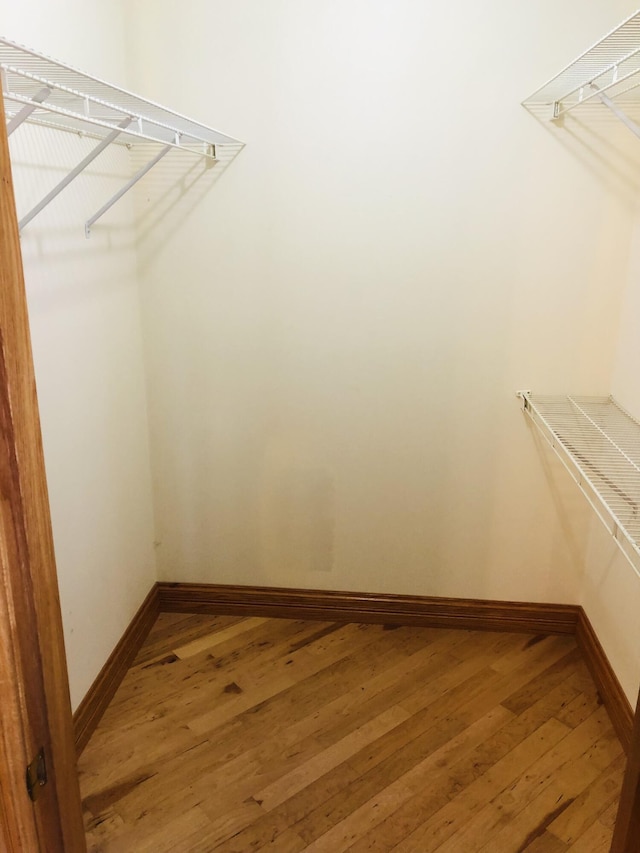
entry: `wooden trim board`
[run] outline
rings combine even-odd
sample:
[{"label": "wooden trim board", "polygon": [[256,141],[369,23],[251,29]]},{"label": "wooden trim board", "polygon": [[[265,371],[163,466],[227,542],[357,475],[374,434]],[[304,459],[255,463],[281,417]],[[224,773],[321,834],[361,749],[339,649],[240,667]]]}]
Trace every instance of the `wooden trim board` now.
[{"label": "wooden trim board", "polygon": [[615,674],[600,642],[584,610],[580,606],[576,632],[576,640],[595,683],[602,700],[611,718],[613,725],[625,751],[629,752],[632,736],[634,717],[633,709],[622,688]]},{"label": "wooden trim board", "polygon": [[[627,760],[627,765],[620,798],[618,811],[610,853],[637,853],[640,849],[640,731],[637,724],[634,729]],[[640,695],[636,707],[636,720],[640,721]]]},{"label": "wooden trim board", "polygon": [[378,623],[393,622],[397,624],[450,628],[575,634],[580,609],[572,605],[536,604],[398,595],[262,587],[203,584],[158,583],[160,610],[166,612],[215,613],[221,614],[269,616],[299,619],[313,619]]},{"label": "wooden trim board", "polygon": [[128,627],[106,662],[73,716],[76,749],[78,756],[88,742],[142,644],[156,620],[159,610],[158,587],[156,583],[150,591]]}]

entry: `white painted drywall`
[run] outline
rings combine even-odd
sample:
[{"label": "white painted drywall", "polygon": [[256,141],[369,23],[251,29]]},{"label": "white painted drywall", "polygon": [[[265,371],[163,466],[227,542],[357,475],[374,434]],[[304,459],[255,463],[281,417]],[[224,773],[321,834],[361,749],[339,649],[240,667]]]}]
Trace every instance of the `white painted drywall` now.
[{"label": "white painted drywall", "polygon": [[636,212],[632,241],[627,286],[623,303],[612,385],[612,393],[621,404],[636,418],[640,420],[640,205]]},{"label": "white painted drywall", "polygon": [[[100,158],[23,231],[22,244],[62,608],[73,707],[78,705],[156,579],[147,418],[131,200],[124,199],[109,215],[109,228],[96,228],[89,242],[84,238],[83,223],[125,181],[130,167],[127,149],[111,150]],[[120,84],[124,83],[123,3],[112,0],[7,3],[0,3],[1,34]],[[37,132],[23,125],[10,140],[20,216],[64,176],[64,165],[74,166],[95,143],[65,134]]]},{"label": "white painted drywall", "polygon": [[[592,578],[585,569],[592,520],[584,500],[527,424],[516,403],[514,391],[607,393],[611,384],[619,314],[626,277],[637,174],[613,125],[586,127],[572,118],[562,128],[538,122],[519,105],[521,100],[635,9],[632,3],[470,1],[453,4],[373,0],[191,1],[188,15],[175,0],[139,0],[128,7],[130,85],[247,141],[245,152],[215,181],[215,170],[190,188],[177,167],[151,177],[140,197],[139,249],[160,575],[170,580],[262,584],[576,603]],[[612,655],[616,667],[630,649]]]}]

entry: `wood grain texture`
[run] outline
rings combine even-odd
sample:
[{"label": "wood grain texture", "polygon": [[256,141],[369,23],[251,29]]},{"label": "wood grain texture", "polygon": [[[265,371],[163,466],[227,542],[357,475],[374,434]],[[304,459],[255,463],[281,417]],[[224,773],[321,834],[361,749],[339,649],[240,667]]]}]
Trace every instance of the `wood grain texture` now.
[{"label": "wood grain texture", "polygon": [[381,623],[392,621],[396,624],[498,631],[530,631],[534,633],[575,633],[581,608],[571,605],[540,604],[500,601],[490,601],[333,591],[204,584],[159,583],[160,610],[164,612],[221,613],[241,615],[257,615],[288,618],[319,619]]},{"label": "wood grain texture", "polygon": [[[24,681],[23,670],[25,663],[24,655],[28,651],[21,642],[16,642],[17,624],[22,617],[22,609],[14,594],[14,578],[6,561],[3,557],[0,561],[0,813],[0,851],[37,850],[38,834],[33,812],[24,787],[24,773],[35,742],[35,734],[25,726],[27,719],[25,700],[21,685]],[[8,542],[12,532],[5,529],[6,516],[2,512],[0,533],[3,543]],[[2,507],[6,500],[4,487],[0,486],[2,490]],[[4,468],[4,448],[2,448],[2,467]]]},{"label": "wood grain texture", "polygon": [[640,853],[640,696],[636,708],[635,724],[632,733],[628,755],[628,759],[616,821],[611,853]]},{"label": "wood grain texture", "polygon": [[581,607],[576,629],[577,642],[604,703],[607,708],[617,733],[626,751],[630,749],[634,722],[634,715],[633,710],[615,674],[592,626],[584,611]]},{"label": "wood grain texture", "polygon": [[613,831],[606,818],[622,783],[623,750],[572,637],[423,627],[197,614],[161,613],[79,761],[89,850],[102,853],[121,851],[248,853],[253,850],[371,853],[399,850],[499,853],[563,853],[575,840],[594,853],[606,853]]},{"label": "wood grain texture", "polygon": [[[2,744],[4,756],[0,763],[2,814],[11,849],[75,853],[86,849],[83,834],[68,683],[45,472],[21,256],[5,123],[0,130],[0,489],[1,581],[3,588],[2,617],[7,619],[0,636],[3,645],[13,646],[13,653],[3,648],[2,703]],[[40,747],[44,746],[50,778],[34,808],[25,791],[25,754],[30,762]],[[0,115],[5,113],[0,96]],[[34,847],[33,831],[38,836]]]},{"label": "wood grain texture", "polygon": [[78,755],[82,752],[140,648],[156,620],[159,610],[157,587],[153,586],[125,632],[74,714],[74,727],[76,748]]}]

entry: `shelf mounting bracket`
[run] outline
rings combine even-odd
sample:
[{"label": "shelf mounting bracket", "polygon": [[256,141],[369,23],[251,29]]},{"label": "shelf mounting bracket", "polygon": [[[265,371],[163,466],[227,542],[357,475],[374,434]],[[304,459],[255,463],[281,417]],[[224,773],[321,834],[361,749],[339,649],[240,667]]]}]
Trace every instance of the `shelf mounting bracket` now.
[{"label": "shelf mounting bracket", "polygon": [[143,177],[172,149],[172,145],[165,145],[155,157],[144,166],[104,205],[91,217],[85,222],[85,236],[89,239],[91,229],[94,224],[98,220]]},{"label": "shelf mounting bracket", "polygon": [[7,136],[9,136],[32,114],[39,104],[42,104],[49,96],[52,90],[48,87],[44,87],[35,94],[32,98],[32,104],[27,104],[8,122],[6,127],[7,131]]},{"label": "shelf mounting bracket", "polygon": [[598,86],[594,83],[590,83],[590,87],[596,91],[598,99],[611,110],[622,123],[635,135],[640,138],[640,126],[631,119],[615,104],[613,100],[604,93],[600,91]]},{"label": "shelf mounting bracket", "polygon": [[114,130],[107,136],[61,181],[28,213],[19,221],[19,230],[21,230],[39,213],[89,165],[102,151],[116,139],[119,134],[131,124],[134,119],[128,117],[118,124],[118,128]]}]

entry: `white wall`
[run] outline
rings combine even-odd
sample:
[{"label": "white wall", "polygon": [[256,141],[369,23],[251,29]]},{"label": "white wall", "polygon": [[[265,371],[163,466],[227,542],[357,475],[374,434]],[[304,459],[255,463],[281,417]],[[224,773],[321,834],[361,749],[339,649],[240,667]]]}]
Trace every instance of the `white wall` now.
[{"label": "white wall", "polygon": [[247,141],[247,148],[213,186],[214,171],[189,190],[178,169],[152,176],[140,199],[140,260],[160,574],[166,579],[568,602],[580,599],[591,518],[581,498],[526,424],[513,391],[606,393],[610,387],[620,306],[627,269],[635,172],[615,131],[569,119],[563,129],[540,123],[518,104],[525,97],[634,9],[633,4],[495,0],[450,4],[373,0],[190,1],[139,0],[128,7],[130,85]]},{"label": "white wall", "polygon": [[627,287],[624,297],[612,386],[612,392],[616,398],[635,418],[640,420],[640,377],[639,373],[640,357],[640,206],[636,210],[632,240]]},{"label": "white wall", "polygon": [[[124,199],[87,242],[82,224],[126,179],[130,164],[126,148],[104,154],[23,231],[22,244],[65,635],[73,706],[78,705],[156,578],[147,420],[131,202]],[[65,0],[54,4],[36,0],[19,4],[0,1],[1,34],[116,82],[124,83],[123,3],[107,0]],[[19,216],[28,210],[96,143],[64,134],[36,132],[24,125],[10,138]]]}]

